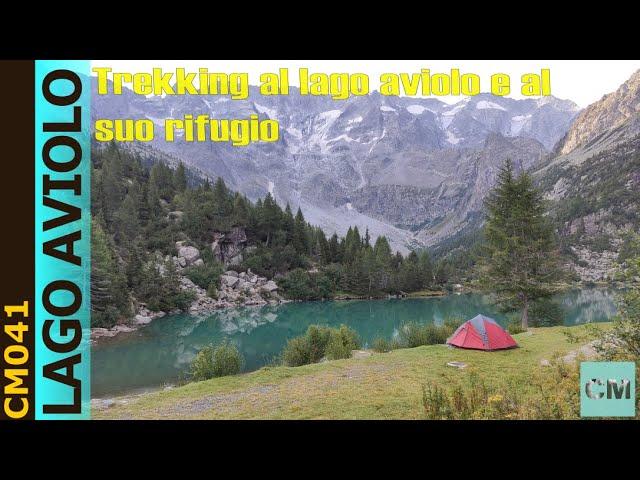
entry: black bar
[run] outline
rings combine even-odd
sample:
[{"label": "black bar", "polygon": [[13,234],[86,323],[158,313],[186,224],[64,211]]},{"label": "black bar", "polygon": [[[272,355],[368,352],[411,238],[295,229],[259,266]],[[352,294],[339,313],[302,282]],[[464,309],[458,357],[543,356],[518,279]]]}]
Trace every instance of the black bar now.
[{"label": "black bar", "polygon": [[[0,206],[2,210],[2,233],[0,237],[0,247],[3,259],[2,278],[0,293],[0,363],[2,370],[0,374],[0,419],[9,419],[6,410],[5,399],[10,397],[9,408],[19,412],[23,406],[23,398],[29,402],[27,413],[20,419],[34,419],[35,407],[34,376],[35,357],[34,284],[34,249],[35,245],[34,192],[34,148],[35,96],[34,87],[35,61],[0,61],[0,90],[3,94],[3,110],[0,116],[0,144],[2,148],[2,157],[0,181]],[[5,348],[20,343],[5,332],[6,325],[17,325],[19,321],[28,326],[28,331],[22,333],[22,343],[28,351],[28,360],[24,363],[12,365],[5,361]],[[7,377],[7,369],[28,369],[28,374],[19,386]],[[21,305],[28,301],[28,317],[16,312],[9,318],[5,310],[6,305]],[[19,358],[21,354],[18,347],[14,347],[13,357]],[[27,394],[14,393],[24,388],[29,389]],[[6,387],[14,383],[13,393]]]}]

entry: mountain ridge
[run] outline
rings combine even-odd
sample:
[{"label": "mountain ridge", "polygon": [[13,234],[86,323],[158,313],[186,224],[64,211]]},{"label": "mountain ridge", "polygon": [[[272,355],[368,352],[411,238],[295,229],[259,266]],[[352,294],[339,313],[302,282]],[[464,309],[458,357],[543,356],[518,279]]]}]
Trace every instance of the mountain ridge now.
[{"label": "mountain ridge", "polygon": [[[255,200],[270,191],[281,205],[290,203],[293,208],[301,207],[309,221],[322,227],[328,233],[344,234],[349,226],[369,227],[373,238],[386,234],[394,248],[405,253],[411,248],[432,245],[465,227],[481,206],[482,192],[492,185],[498,165],[510,155],[526,169],[541,159],[566,132],[579,109],[573,102],[551,98],[517,100],[484,94],[447,104],[434,98],[386,97],[378,92],[337,102],[325,97],[299,96],[295,87],[289,96],[260,97],[257,87],[251,87],[249,99],[229,101],[225,96],[140,97],[129,91],[120,96],[97,96],[92,109],[93,118],[149,118],[162,130],[164,118],[178,118],[182,115],[204,113],[220,118],[243,118],[253,114],[278,120],[281,128],[281,141],[271,144],[255,144],[240,148],[224,144],[190,144],[179,139],[173,143],[163,142],[159,133],[152,147],[199,169],[211,177],[222,176],[229,186]],[[378,195],[382,192],[395,201],[388,202]],[[420,198],[420,208],[414,198]]]}]

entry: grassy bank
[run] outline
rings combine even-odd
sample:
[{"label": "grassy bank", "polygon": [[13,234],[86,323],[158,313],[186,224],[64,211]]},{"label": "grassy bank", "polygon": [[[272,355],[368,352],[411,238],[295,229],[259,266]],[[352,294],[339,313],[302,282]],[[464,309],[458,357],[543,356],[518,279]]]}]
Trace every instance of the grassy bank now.
[{"label": "grassy bank", "polygon": [[[98,419],[378,419],[423,419],[422,388],[425,383],[435,382],[443,386],[462,381],[473,371],[488,385],[519,389],[519,394],[527,397],[530,386],[527,381],[534,372],[540,370],[540,360],[550,359],[556,354],[564,355],[578,348],[588,340],[570,343],[564,333],[566,326],[534,329],[514,336],[521,348],[506,351],[488,352],[454,349],[441,345],[426,346],[372,355],[368,357],[333,361],[297,367],[265,367],[255,372],[194,383],[168,390],[136,396],[118,398],[112,407],[94,409],[93,418]],[[447,366],[450,361],[460,361],[469,365],[466,369],[458,369]],[[585,333],[585,326],[571,327],[571,333],[578,338]]]}]

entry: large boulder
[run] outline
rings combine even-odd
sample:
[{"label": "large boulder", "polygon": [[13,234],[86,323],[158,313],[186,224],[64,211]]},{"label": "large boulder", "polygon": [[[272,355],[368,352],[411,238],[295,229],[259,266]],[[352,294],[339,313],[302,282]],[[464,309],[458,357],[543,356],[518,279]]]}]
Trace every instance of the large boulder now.
[{"label": "large boulder", "polygon": [[263,285],[265,286],[262,286],[263,289],[268,291],[271,292],[278,290],[279,287],[277,285],[273,280],[270,280]]},{"label": "large boulder", "polygon": [[154,319],[150,316],[146,316],[138,314],[134,318],[134,323],[137,325],[145,325],[151,322]]},{"label": "large boulder", "polygon": [[197,248],[190,246],[181,246],[178,250],[178,254],[179,262],[182,257],[187,266],[193,265],[200,258],[200,254]]},{"label": "large boulder", "polygon": [[225,274],[220,276],[221,285],[226,287],[233,288],[239,283],[240,279],[236,276],[233,276]]}]

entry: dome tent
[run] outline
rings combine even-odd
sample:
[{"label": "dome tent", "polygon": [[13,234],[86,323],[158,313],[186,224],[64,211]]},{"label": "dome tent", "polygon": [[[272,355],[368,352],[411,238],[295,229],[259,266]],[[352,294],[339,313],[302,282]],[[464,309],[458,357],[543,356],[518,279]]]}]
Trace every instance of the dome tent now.
[{"label": "dome tent", "polygon": [[517,347],[517,343],[495,320],[480,314],[463,324],[448,338],[446,343],[450,345],[462,348],[484,350],[489,351]]}]

